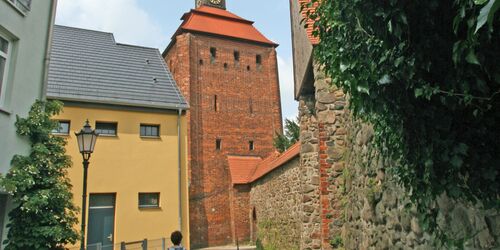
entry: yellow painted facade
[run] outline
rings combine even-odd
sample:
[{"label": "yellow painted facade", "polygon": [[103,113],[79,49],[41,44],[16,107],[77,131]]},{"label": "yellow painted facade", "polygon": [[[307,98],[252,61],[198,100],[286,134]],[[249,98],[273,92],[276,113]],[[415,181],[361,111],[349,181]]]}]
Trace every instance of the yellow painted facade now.
[{"label": "yellow painted facade", "polygon": [[[116,199],[115,206],[114,243],[139,241],[145,239],[153,240],[165,237],[169,237],[171,232],[179,229],[178,146],[178,115],[176,111],[151,112],[146,110],[140,111],[131,111],[126,108],[113,108],[104,106],[88,107],[67,103],[62,113],[53,119],[70,121],[70,133],[67,137],[67,154],[71,156],[73,165],[68,174],[73,186],[74,201],[77,206],[81,207],[83,176],[82,157],[79,153],[76,138],[74,133],[82,128],[86,119],[90,121],[91,126],[95,128],[95,122],[117,122],[117,136],[110,137],[104,136],[99,136],[91,158],[88,174],[88,194],[115,194]],[[181,194],[183,245],[189,249],[189,228],[187,160],[186,155],[187,146],[186,125],[186,120],[183,114],[181,121]],[[139,208],[138,197],[139,193],[160,193],[160,208],[143,209]],[[160,126],[160,138],[144,138],[140,136],[140,124],[151,124]],[[80,230],[80,223],[76,229]],[[168,240],[167,245],[172,244]]]}]

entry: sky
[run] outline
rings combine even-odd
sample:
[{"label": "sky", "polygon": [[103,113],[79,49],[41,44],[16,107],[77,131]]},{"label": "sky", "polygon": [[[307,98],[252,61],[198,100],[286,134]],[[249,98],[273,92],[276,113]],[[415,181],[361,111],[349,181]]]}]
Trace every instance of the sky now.
[{"label": "sky", "polygon": [[[174,33],[181,23],[180,19],[183,13],[188,12],[195,4],[195,0],[59,0],[57,9],[56,24],[108,32],[114,33],[116,42],[158,48],[161,52],[165,49]],[[268,38],[280,45],[277,49],[283,119],[296,117],[298,112],[298,104],[294,99],[293,68],[289,6],[289,0],[227,0],[227,10],[236,14],[246,19],[254,21],[254,26]]]}]

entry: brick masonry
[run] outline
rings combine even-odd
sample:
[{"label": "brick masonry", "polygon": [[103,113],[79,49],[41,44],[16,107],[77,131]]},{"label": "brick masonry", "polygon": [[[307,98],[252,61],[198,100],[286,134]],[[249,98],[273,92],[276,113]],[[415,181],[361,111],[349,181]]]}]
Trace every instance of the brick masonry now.
[{"label": "brick masonry", "polygon": [[[188,101],[191,107],[188,113],[188,148],[190,183],[190,213],[191,241],[194,247],[230,244],[235,242],[235,228],[249,228],[248,209],[242,212],[238,209],[244,206],[246,191],[239,193],[239,189],[232,188],[226,156],[231,154],[238,155],[253,155],[265,157],[274,151],[273,144],[274,132],[282,130],[281,111],[276,52],[275,47],[195,33],[180,33],[164,54],[165,60],[182,92]],[[251,235],[240,229],[238,235],[248,239]],[[211,59],[210,48],[216,48],[216,59]],[[262,62],[260,66],[256,64],[256,55],[261,55]],[[216,149],[216,139],[221,139],[221,150]],[[239,51],[239,62],[234,60],[234,51]],[[249,140],[254,142],[255,150],[249,150]],[[246,219],[237,218],[244,213]]]}]

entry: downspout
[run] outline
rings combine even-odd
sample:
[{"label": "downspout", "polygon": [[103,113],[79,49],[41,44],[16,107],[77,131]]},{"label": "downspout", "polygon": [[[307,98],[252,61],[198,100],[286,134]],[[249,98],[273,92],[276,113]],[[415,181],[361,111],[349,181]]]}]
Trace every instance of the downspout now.
[{"label": "downspout", "polygon": [[178,213],[179,227],[179,231],[182,231],[182,187],[181,183],[182,179],[182,174],[181,153],[181,121],[182,109],[178,109],[178,117],[177,121],[178,137],[178,195],[179,209]]},{"label": "downspout", "polygon": [[52,43],[53,32],[55,20],[57,5],[57,0],[52,0],[51,5],[50,22],[47,29],[48,29],[47,41],[46,46],[46,51],[44,61],[44,65],[43,80],[40,99],[42,100],[46,100],[46,96],[48,84],[48,77],[50,60]]}]

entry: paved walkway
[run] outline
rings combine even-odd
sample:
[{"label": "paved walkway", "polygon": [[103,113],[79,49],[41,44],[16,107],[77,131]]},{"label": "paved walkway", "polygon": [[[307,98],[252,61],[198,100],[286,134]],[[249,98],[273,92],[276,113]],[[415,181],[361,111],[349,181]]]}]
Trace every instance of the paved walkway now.
[{"label": "paved walkway", "polygon": [[[198,249],[199,250],[235,250],[238,248],[235,246],[221,246],[219,247],[214,247]],[[239,250],[254,250],[257,248],[254,246],[239,246]]]}]

